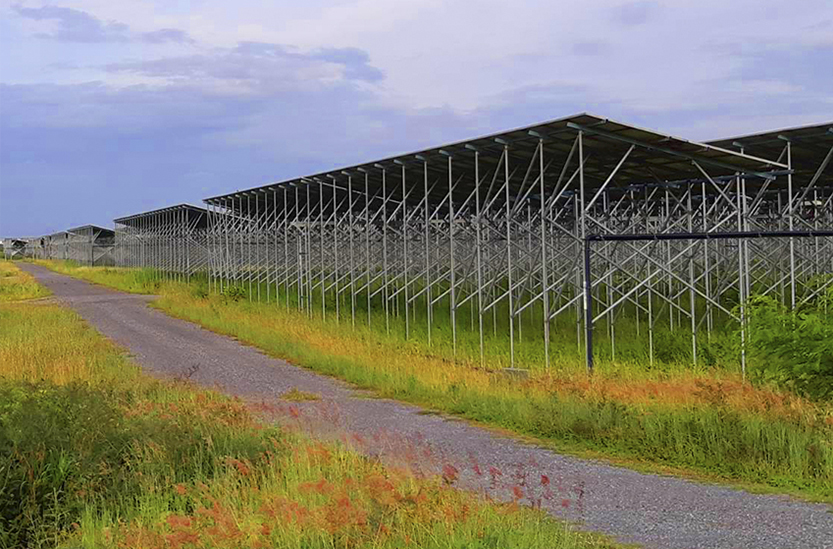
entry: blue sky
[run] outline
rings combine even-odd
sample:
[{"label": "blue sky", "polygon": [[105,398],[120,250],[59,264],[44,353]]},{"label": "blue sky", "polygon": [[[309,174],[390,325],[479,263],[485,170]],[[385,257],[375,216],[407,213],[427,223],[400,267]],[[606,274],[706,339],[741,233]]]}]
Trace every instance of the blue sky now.
[{"label": "blue sky", "polygon": [[479,0],[353,0],[289,2],[105,0],[0,2],[0,236],[37,235],[89,223],[111,226],[112,218],[181,202],[199,203],[203,197],[585,111],[699,140],[829,120],[833,114],[833,3],[829,0],[679,0],[666,2],[597,0],[578,2]]}]

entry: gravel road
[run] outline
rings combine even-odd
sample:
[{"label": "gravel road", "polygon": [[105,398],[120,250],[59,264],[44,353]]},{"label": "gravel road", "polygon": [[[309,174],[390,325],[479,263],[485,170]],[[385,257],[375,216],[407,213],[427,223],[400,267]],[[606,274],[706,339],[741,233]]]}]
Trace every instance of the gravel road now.
[{"label": "gravel road", "polygon": [[[24,263],[21,267],[50,289],[58,300],[68,305],[106,336],[129,350],[143,370],[158,376],[189,376],[192,381],[258,402],[283,413],[283,420],[321,437],[345,439],[360,451],[394,462],[404,462],[418,470],[443,473],[456,479],[457,486],[488,492],[492,497],[503,499],[522,497],[521,502],[539,505],[555,516],[577,521],[586,529],[608,534],[621,541],[662,549],[833,549],[833,513],[828,505],[804,503],[784,496],[757,495],[728,488],[638,472],[598,462],[562,455],[400,402],[372,398],[346,384],[269,357],[255,349],[182,320],[174,319],[146,305],[153,297],[130,295],[97,286]],[[280,395],[293,388],[321,395],[321,400],[290,404],[280,400]]]}]

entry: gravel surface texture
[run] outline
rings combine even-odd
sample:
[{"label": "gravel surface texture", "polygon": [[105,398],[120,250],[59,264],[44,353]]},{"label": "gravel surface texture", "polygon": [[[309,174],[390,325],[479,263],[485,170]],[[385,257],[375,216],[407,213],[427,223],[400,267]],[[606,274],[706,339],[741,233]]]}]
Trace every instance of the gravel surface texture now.
[{"label": "gravel surface texture", "polygon": [[[562,455],[456,420],[429,413],[418,407],[394,401],[372,398],[369,393],[266,355],[256,349],[147,307],[152,297],[127,294],[100,287],[26,263],[20,266],[52,291],[56,299],[71,307],[103,334],[129,350],[138,364],[153,375],[186,377],[199,384],[216,388],[261,404],[265,410],[277,412],[283,422],[298,427],[320,437],[345,440],[359,450],[395,463],[404,463],[419,471],[438,472],[462,488],[488,492],[494,499],[519,499],[523,503],[539,505],[553,515],[580,523],[585,529],[609,534],[617,540],[653,548],[678,549],[833,549],[833,515],[829,506],[798,501],[785,496],[757,495],[729,488],[639,472],[599,462]],[[292,389],[318,394],[319,400],[295,403],[281,400],[279,396]]]}]

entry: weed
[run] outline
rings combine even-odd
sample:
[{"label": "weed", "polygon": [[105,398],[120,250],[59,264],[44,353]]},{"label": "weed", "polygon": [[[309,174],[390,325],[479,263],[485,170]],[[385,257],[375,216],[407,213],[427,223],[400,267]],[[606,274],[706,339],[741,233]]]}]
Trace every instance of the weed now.
[{"label": "weed", "polygon": [[241,401],[196,388],[186,381],[159,381],[144,376],[120,351],[84,324],[75,313],[54,305],[0,304],[0,547],[190,548],[195,547],[404,547],[552,547],[561,549],[614,547],[595,535],[580,533],[534,510],[521,510],[487,502],[449,486],[440,478],[422,478],[405,471],[390,470],[338,445],[324,444],[257,422]]},{"label": "weed", "polygon": [[287,401],[294,402],[315,401],[320,400],[320,396],[314,393],[303,391],[296,388],[293,388],[281,394],[280,399]]},{"label": "weed", "polygon": [[27,273],[22,271],[11,261],[0,259],[0,303],[4,302],[17,301],[44,297],[49,295],[49,291],[37,283],[32,276]]},{"label": "weed", "polygon": [[754,299],[750,308],[750,325],[751,347],[758,360],[753,362],[752,374],[765,381],[772,381],[814,398],[827,400],[833,398],[833,317],[825,313],[825,304],[833,301],[833,290],[830,290],[824,301],[819,307],[805,308],[794,313],[770,297],[759,297]]},{"label": "weed", "polygon": [[[194,299],[188,285],[169,284],[163,289],[162,298],[153,305],[169,313],[237,338],[300,365],[376,391],[380,396],[403,400],[553,442],[561,448],[577,449],[607,456],[697,472],[704,475],[829,500],[833,499],[833,427],[828,420],[833,414],[829,404],[812,402],[793,392],[769,385],[744,383],[737,372],[715,368],[699,371],[685,370],[671,362],[658,369],[647,368],[644,360],[599,369],[594,378],[588,378],[574,360],[558,362],[559,369],[546,372],[536,365],[525,380],[491,373],[503,364],[499,356],[480,369],[478,360],[450,360],[440,341],[431,349],[416,343],[403,346],[401,338],[364,327],[352,328],[349,323],[319,319],[283,306],[217,297]],[[724,336],[712,335],[712,346]],[[119,285],[116,276],[110,284]]]},{"label": "weed", "polygon": [[246,291],[242,288],[238,286],[227,286],[223,291],[222,295],[224,296],[232,301],[239,301],[247,295]]}]

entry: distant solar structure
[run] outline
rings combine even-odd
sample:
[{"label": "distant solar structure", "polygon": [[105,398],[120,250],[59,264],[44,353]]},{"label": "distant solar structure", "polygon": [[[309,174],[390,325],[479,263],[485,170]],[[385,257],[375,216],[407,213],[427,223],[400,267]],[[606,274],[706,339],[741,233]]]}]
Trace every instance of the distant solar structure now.
[{"label": "distant solar structure", "polygon": [[[745,343],[746,303],[751,295],[770,295],[794,309],[817,301],[833,288],[833,122],[700,143],[586,113],[205,198],[206,209],[182,204],[116,219],[112,259],[119,266],[151,268],[162,277],[206,276],[210,291],[245,296],[335,321],[384,327],[386,331],[427,338],[430,345],[446,345],[464,357],[504,356],[507,368],[538,361],[543,368],[568,353],[585,353],[589,368],[594,360],[638,360],[632,341],[644,341],[645,354],[652,363],[658,353],[655,338],[659,328],[690,337],[692,363],[702,362],[701,349],[716,328],[736,322]],[[72,230],[45,238],[49,257],[70,255]],[[595,326],[598,346],[590,345]]]}]

